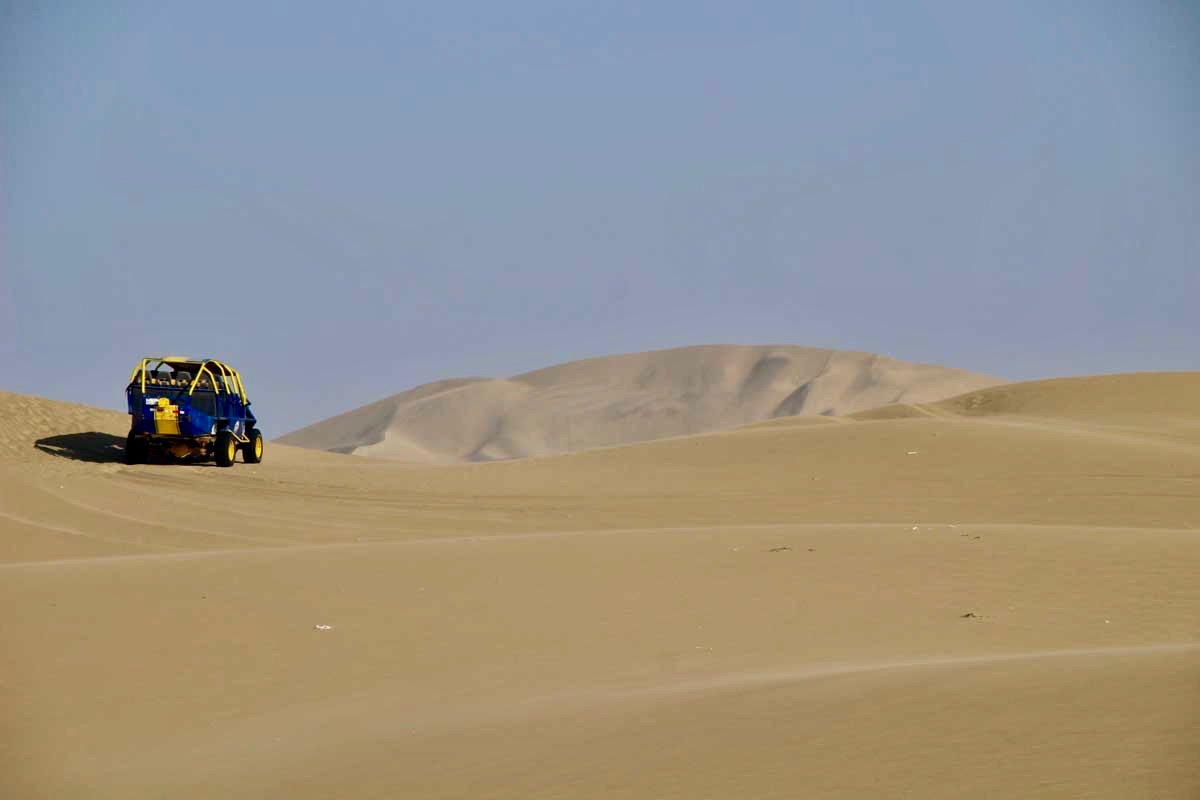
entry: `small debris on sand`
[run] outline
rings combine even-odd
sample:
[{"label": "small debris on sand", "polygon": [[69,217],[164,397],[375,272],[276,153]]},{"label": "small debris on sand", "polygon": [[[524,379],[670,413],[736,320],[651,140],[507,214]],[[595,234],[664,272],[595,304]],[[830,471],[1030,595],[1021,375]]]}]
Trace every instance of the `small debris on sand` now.
[{"label": "small debris on sand", "polygon": [[976,614],[973,612],[968,612],[961,615],[961,618],[978,618]]},{"label": "small debris on sand", "polygon": [[779,547],[771,548],[768,552],[779,552],[784,551],[791,550],[790,546],[781,546]]},{"label": "small debris on sand", "polygon": [[315,624],[314,629],[323,631],[330,630],[334,627],[330,625],[320,624]]}]

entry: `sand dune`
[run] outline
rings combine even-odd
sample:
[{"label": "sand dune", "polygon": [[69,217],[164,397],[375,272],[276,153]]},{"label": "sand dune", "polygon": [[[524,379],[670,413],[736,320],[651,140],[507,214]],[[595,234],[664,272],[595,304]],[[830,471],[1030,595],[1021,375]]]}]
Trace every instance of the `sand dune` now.
[{"label": "sand dune", "polygon": [[422,466],[269,444],[264,463],[226,468],[120,464],[124,416],[20,395],[0,394],[0,597],[6,612],[0,660],[0,797],[576,798],[1007,797],[1197,798],[1200,784],[1200,373],[1149,373],[1001,385],[934,402],[913,399],[855,416],[777,419],[725,430],[539,458],[445,466]]},{"label": "sand dune", "polygon": [[425,385],[282,436],[280,442],[311,448],[424,462],[474,462],[549,455],[715,430],[776,417],[798,415],[839,415],[895,402],[926,402],[1001,383],[1000,379],[959,370],[900,361],[870,354],[788,346],[698,346],[575,361],[504,379],[469,378]]}]

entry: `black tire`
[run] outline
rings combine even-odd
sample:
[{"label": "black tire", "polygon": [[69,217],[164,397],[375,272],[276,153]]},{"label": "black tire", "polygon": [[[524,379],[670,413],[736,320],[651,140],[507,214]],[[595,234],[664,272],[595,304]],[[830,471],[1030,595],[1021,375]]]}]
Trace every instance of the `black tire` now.
[{"label": "black tire", "polygon": [[262,459],[264,447],[264,441],[261,433],[258,429],[252,428],[247,431],[247,436],[249,441],[241,446],[244,463],[255,464],[260,463]]},{"label": "black tire", "polygon": [[218,466],[225,467],[229,467],[233,465],[235,459],[238,446],[238,442],[231,431],[227,430],[218,431],[215,444],[215,459]]},{"label": "black tire", "polygon": [[149,459],[149,442],[144,437],[136,436],[132,430],[127,437],[125,448],[125,462],[130,465],[143,464],[147,463]]}]

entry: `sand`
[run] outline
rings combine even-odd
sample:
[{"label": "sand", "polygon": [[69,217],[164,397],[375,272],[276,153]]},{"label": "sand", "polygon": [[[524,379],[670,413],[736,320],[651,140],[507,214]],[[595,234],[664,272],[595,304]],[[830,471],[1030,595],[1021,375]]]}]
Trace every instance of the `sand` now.
[{"label": "sand", "polygon": [[999,378],[945,367],[907,362],[874,354],[792,346],[706,345],[610,356],[565,363],[504,379],[468,378],[427,384],[278,437],[280,442],[301,447],[424,463],[470,463],[560,454],[706,432],[782,417],[848,414],[896,402],[917,403],[934,401],[1006,382]]},{"label": "sand", "polygon": [[429,467],[269,444],[262,465],[130,467],[118,462],[127,418],[119,414],[0,392],[0,606],[5,613],[0,661],[0,797],[575,798],[1200,797],[1200,373],[1146,373],[998,386],[938,402],[913,401],[852,416],[781,419],[715,432],[551,457]]}]

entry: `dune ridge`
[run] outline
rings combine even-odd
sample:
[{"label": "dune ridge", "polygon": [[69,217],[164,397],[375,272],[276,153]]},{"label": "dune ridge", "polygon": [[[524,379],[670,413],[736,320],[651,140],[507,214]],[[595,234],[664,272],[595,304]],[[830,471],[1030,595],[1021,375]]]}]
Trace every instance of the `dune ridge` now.
[{"label": "dune ridge", "polygon": [[428,463],[479,462],[558,454],[721,429],[778,417],[846,414],[894,402],[926,402],[1001,383],[1001,379],[960,370],[907,362],[872,354],[805,347],[708,345],[593,358],[548,367],[508,378],[467,378],[424,385],[286,434],[278,441],[302,447]]}]

